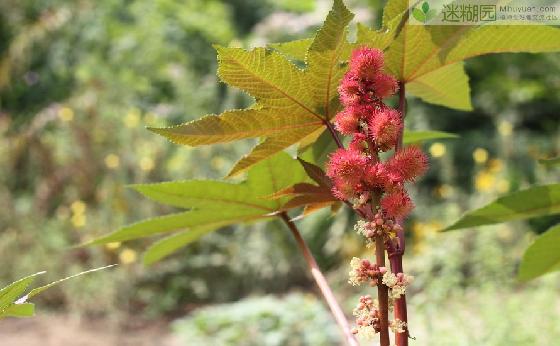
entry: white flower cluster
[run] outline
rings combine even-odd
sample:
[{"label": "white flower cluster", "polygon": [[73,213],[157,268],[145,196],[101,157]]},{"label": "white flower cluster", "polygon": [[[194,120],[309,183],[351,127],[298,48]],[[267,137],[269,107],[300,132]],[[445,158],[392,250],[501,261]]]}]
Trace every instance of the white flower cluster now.
[{"label": "white flower cluster", "polygon": [[355,286],[359,286],[361,282],[361,280],[358,274],[359,273],[358,269],[360,268],[361,263],[361,259],[357,257],[353,257],[350,263],[351,269],[348,274],[349,275],[349,279],[348,281],[351,285]]},{"label": "white flower cluster", "polygon": [[395,333],[404,333],[407,326],[406,322],[404,322],[398,319],[394,319],[396,320],[392,320],[389,324],[390,329]]},{"label": "white flower cluster", "polygon": [[371,248],[375,246],[375,243],[373,239],[373,233],[375,229],[373,225],[369,222],[360,219],[354,227],[354,230],[359,234],[365,237],[366,239],[366,248]]},{"label": "white flower cluster", "polygon": [[390,272],[387,272],[383,274],[382,283],[386,285],[390,290],[389,294],[390,298],[394,299],[398,299],[402,295],[404,295],[406,291],[406,287],[413,281],[414,277],[403,273],[399,273],[396,275]]}]

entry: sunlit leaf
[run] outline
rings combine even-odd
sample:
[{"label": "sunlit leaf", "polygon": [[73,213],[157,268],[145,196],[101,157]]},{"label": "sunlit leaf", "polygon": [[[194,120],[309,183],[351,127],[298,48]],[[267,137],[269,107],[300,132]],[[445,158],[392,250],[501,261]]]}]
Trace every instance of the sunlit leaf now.
[{"label": "sunlit leaf", "polygon": [[438,131],[413,131],[405,130],[403,137],[403,144],[409,144],[416,143],[429,140],[442,139],[448,139],[459,138],[456,134]]},{"label": "sunlit leaf", "polygon": [[522,281],[528,281],[544,274],[551,272],[560,270],[560,224],[551,228],[541,235],[537,237],[533,243],[529,246],[524,255],[518,273],[518,278]]},{"label": "sunlit leaf", "polygon": [[313,41],[313,38],[308,38],[306,39],[295,40],[289,42],[277,43],[269,44],[268,46],[287,56],[287,57],[295,59],[300,61],[304,61],[306,57],[307,52]]},{"label": "sunlit leaf", "polygon": [[26,317],[30,317],[34,316],[35,312],[35,307],[33,303],[23,303],[21,304],[13,304],[7,307],[4,312],[0,313],[0,319],[6,317],[16,317],[21,318]]},{"label": "sunlit leaf", "polygon": [[411,94],[420,98],[429,103],[445,106],[451,108],[462,110],[472,110],[470,95],[469,79],[463,67],[463,62],[457,62],[443,67],[419,77],[406,84],[406,90]]},{"label": "sunlit leaf", "polygon": [[[311,115],[307,116],[275,113],[269,109],[248,109],[246,110],[237,110],[227,111],[218,116],[214,115],[210,115],[181,125],[164,128],[150,128],[150,130],[163,136],[175,143],[184,145],[195,146],[235,141],[240,139],[280,135],[289,135],[291,132],[306,129],[315,129],[323,124],[322,121]],[[310,131],[305,130],[305,134]]]},{"label": "sunlit leaf", "polygon": [[0,313],[2,313],[19,298],[23,295],[28,286],[34,281],[37,276],[46,273],[43,271],[25,277],[20,279],[1,289],[0,290]]},{"label": "sunlit leaf", "polygon": [[333,111],[330,107],[331,100],[337,95],[337,87],[346,69],[340,64],[341,54],[346,43],[346,27],[354,16],[344,5],[341,0],[334,0],[333,8],[329,13],[323,25],[316,35],[308,51],[306,60],[308,67],[305,71],[312,94],[315,101],[324,111],[324,115],[328,120],[332,115]]},{"label": "sunlit leaf", "polygon": [[467,213],[455,223],[444,230],[453,230],[494,224],[509,221],[525,219],[540,216],[556,214],[560,213],[560,184],[554,184],[552,185],[538,186],[506,195],[483,207]]}]

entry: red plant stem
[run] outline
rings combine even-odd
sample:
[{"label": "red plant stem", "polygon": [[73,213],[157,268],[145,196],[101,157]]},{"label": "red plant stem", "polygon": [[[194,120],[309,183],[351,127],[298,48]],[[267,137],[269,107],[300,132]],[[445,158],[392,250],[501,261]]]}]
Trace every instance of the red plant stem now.
[{"label": "red plant stem", "polygon": [[[395,342],[397,346],[408,346],[408,341],[409,335],[407,313],[406,296],[402,295],[400,298],[395,300],[394,305],[394,318],[406,323],[405,332],[401,333],[395,333]],[[397,235],[398,242],[396,247],[392,253],[389,253],[389,257],[392,273],[403,273],[403,256],[405,249],[405,238],[404,231],[400,231]],[[398,109],[404,122],[406,114],[406,109],[405,86],[404,82],[399,82],[399,107]],[[399,135],[395,152],[401,149],[403,145],[403,137],[404,125]]]},{"label": "red plant stem", "polygon": [[312,275],[315,281],[328,305],[334,318],[344,334],[347,346],[359,346],[359,344],[352,333],[350,326],[343,311],[337,301],[326,279],[320,269],[310,250],[295,224],[290,219],[286,212],[278,214],[288,227],[293,235],[310,269]]},{"label": "red plant stem", "polygon": [[339,148],[343,148],[343,145],[339,138],[337,133],[336,132],[336,131],[332,125],[328,120],[324,120],[323,122],[331,134],[338,147]]},{"label": "red plant stem", "polygon": [[[380,346],[389,346],[390,342],[388,326],[388,287],[380,282],[377,286],[378,291],[378,295],[380,324]],[[385,267],[385,248],[383,238],[382,236],[376,236],[375,243],[376,264],[381,267]]]},{"label": "red plant stem", "polygon": [[[407,296],[403,295],[394,301],[394,318],[402,321],[407,322],[407,312],[406,297]],[[402,254],[396,254],[390,258],[391,270],[395,273],[403,272],[402,263]],[[404,332],[395,334],[395,342],[397,346],[408,345],[409,334],[407,326]]]}]

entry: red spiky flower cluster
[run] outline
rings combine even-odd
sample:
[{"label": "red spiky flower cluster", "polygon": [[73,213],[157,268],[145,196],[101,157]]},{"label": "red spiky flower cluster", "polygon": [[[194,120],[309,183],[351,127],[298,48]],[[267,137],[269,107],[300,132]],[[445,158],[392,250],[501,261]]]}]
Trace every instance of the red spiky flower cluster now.
[{"label": "red spiky flower cluster", "polygon": [[327,168],[327,174],[333,182],[333,193],[337,198],[352,202],[357,208],[369,202],[373,195],[381,196],[380,205],[382,215],[389,219],[399,219],[405,217],[413,208],[413,203],[404,188],[404,183],[413,181],[427,170],[427,158],[418,147],[409,147],[399,151],[391,158],[383,163],[379,159],[379,153],[394,149],[397,145],[403,129],[402,115],[396,110],[384,104],[382,100],[398,92],[398,84],[394,77],[383,72],[384,59],[383,52],[377,49],[363,47],[353,51],[349,64],[349,68],[339,87],[340,100],[345,108],[337,114],[335,120],[335,128],[343,134],[353,136],[348,148],[339,149],[331,155]]}]

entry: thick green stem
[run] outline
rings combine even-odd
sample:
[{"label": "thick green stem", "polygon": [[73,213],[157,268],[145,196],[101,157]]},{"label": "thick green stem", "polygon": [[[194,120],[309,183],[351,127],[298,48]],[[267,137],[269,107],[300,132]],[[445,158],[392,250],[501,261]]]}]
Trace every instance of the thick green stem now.
[{"label": "thick green stem", "polygon": [[308,265],[312,275],[330,309],[332,314],[343,333],[345,337],[346,344],[350,346],[359,346],[359,344],[352,333],[350,326],[342,309],[338,303],[326,279],[320,269],[310,250],[297,227],[285,212],[281,212],[279,216],[289,228],[297,243],[299,248],[303,255]]}]

